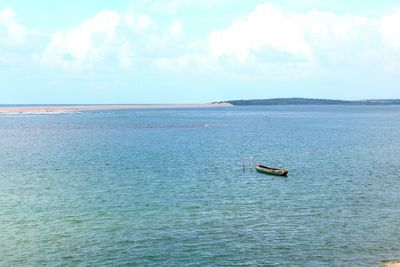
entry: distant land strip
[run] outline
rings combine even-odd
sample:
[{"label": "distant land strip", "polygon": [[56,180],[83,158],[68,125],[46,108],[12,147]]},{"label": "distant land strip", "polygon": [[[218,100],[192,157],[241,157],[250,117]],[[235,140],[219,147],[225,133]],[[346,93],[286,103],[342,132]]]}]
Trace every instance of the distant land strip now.
[{"label": "distant land strip", "polygon": [[0,106],[0,113],[11,114],[16,114],[23,113],[21,114],[34,113],[58,113],[78,111],[93,110],[104,110],[127,109],[167,109],[190,108],[206,108],[223,107],[232,106],[232,104],[226,103],[209,103],[205,104],[160,104],[138,105],[64,105],[42,105],[44,106],[37,105],[27,106],[29,105],[17,106]]},{"label": "distant land strip", "polygon": [[216,104],[222,104],[227,103],[236,106],[274,105],[400,105],[400,99],[382,99],[360,100],[353,100],[355,101],[347,100],[339,100],[323,99],[301,98],[272,98],[270,99],[263,99],[241,100],[233,100],[218,102],[213,102]]}]

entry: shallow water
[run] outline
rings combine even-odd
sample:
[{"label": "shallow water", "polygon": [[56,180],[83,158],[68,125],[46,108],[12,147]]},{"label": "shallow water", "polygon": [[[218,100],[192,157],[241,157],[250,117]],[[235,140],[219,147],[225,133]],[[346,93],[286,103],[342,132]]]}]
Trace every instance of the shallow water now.
[{"label": "shallow water", "polygon": [[[77,265],[194,266],[214,265],[311,266],[375,266],[385,259],[400,258],[400,106],[278,106],[274,107],[235,107],[215,109],[121,110],[45,115],[0,115],[0,265],[9,266],[30,265],[73,266]],[[290,169],[288,178],[268,176],[255,172],[250,166],[252,157],[254,162]],[[242,171],[243,160],[248,167]]]}]

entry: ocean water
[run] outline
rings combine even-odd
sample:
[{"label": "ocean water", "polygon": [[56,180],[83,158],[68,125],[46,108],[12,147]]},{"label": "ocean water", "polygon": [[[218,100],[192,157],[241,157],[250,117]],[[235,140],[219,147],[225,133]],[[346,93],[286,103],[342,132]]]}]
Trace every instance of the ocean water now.
[{"label": "ocean water", "polygon": [[[273,107],[233,107],[214,109],[165,109],[94,111],[47,115],[0,115],[0,266],[287,266],[377,266],[383,260],[400,258],[400,106],[277,106]],[[254,171],[254,163],[287,168],[290,175],[286,178],[263,175]]]}]

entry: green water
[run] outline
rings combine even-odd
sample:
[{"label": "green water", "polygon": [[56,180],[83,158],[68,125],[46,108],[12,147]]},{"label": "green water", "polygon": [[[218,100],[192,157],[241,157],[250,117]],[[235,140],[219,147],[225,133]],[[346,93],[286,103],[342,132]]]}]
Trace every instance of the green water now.
[{"label": "green water", "polygon": [[[302,106],[280,107],[239,107],[215,109],[93,111],[58,115],[0,115],[0,266],[6,266],[302,266],[376,266],[383,260],[400,257],[400,107]],[[252,157],[254,162],[289,169],[288,178],[262,175],[250,167]],[[248,167],[243,171],[243,160]]]}]

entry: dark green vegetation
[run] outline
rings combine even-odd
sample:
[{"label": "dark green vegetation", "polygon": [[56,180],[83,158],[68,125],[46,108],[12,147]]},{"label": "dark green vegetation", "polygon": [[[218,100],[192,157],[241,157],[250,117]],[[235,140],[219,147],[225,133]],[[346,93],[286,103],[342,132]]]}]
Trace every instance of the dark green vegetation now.
[{"label": "dark green vegetation", "polygon": [[388,99],[366,100],[358,100],[354,101],[342,100],[320,99],[300,98],[274,98],[272,99],[264,99],[242,100],[234,100],[219,102],[217,103],[229,103],[233,105],[240,106],[263,105],[400,105],[400,99]]}]

